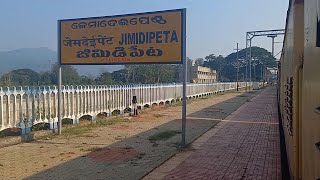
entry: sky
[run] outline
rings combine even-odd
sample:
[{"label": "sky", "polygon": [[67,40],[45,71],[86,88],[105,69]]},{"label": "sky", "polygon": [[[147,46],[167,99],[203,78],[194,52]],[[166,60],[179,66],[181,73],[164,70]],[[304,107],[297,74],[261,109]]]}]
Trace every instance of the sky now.
[{"label": "sky", "polygon": [[[101,16],[106,16],[163,10],[182,8],[187,8],[187,56],[192,59],[199,58],[203,58],[210,54],[223,55],[225,56],[235,51],[237,42],[240,48],[245,48],[245,35],[247,31],[278,29],[283,29],[285,26],[286,13],[288,6],[288,0],[180,0],[79,0],[1,0],[0,13],[0,51],[5,51],[23,48],[30,48],[47,47],[53,50],[57,51],[57,20],[62,19]],[[259,46],[271,51],[271,38],[263,37],[253,39],[253,46]],[[276,43],[275,54],[281,51],[282,43]],[[275,42],[282,42],[283,37],[278,37]]]}]

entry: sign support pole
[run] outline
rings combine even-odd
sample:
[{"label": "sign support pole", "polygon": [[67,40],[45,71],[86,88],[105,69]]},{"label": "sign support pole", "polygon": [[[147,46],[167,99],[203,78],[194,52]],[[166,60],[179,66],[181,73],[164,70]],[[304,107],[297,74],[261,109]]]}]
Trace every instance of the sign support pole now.
[{"label": "sign support pole", "polygon": [[187,70],[187,64],[186,60],[184,60],[183,65],[183,90],[182,105],[183,103],[182,108],[182,148],[185,148],[186,142],[186,114],[187,110],[186,99],[186,92]]},{"label": "sign support pole", "polygon": [[58,80],[58,131],[59,135],[61,135],[62,129],[62,66],[60,65],[59,64]]},{"label": "sign support pole", "polygon": [[237,82],[236,86],[237,86],[236,90],[239,91],[239,65],[240,67],[239,60],[239,47],[237,42]]},{"label": "sign support pole", "polygon": [[182,40],[185,42],[182,50],[183,50],[183,71],[183,86],[182,109],[182,144],[182,148],[185,148],[186,144],[186,123],[187,105],[186,93],[187,87],[187,67],[186,48],[186,9],[184,9],[183,12],[183,16],[182,20],[183,28],[182,26],[183,31]]},{"label": "sign support pole", "polygon": [[61,135],[62,129],[62,73],[61,56],[61,22],[62,21],[58,20],[58,26],[57,24],[58,30],[58,49],[58,64],[59,62],[58,69],[58,134]]}]

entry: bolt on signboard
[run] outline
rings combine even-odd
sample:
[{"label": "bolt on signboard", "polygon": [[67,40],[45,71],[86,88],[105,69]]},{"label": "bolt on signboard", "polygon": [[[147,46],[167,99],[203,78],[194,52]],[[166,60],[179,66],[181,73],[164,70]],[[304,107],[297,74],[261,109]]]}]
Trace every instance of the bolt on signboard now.
[{"label": "bolt on signboard", "polygon": [[[161,11],[142,13],[111,16],[58,20],[58,56],[60,64],[59,77],[59,99],[58,103],[59,123],[59,133],[61,133],[61,65],[97,65],[132,64],[183,64],[183,71],[185,76],[186,72],[186,9],[176,9],[174,10]],[[186,77],[184,76],[183,89],[182,131],[182,147],[185,143],[186,104]]]}]

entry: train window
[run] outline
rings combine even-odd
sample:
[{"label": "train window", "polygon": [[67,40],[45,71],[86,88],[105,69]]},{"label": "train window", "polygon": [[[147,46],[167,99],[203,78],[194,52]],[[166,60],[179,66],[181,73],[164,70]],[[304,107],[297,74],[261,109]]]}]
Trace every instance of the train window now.
[{"label": "train window", "polygon": [[320,114],[320,106],[316,108],[315,111],[316,113]]},{"label": "train window", "polygon": [[316,143],[315,145],[320,152],[320,142]]},{"label": "train window", "polygon": [[318,16],[317,19],[317,28],[316,43],[316,47],[320,47],[320,20]]},{"label": "train window", "polygon": [[320,18],[319,15],[320,17],[320,13],[319,10],[320,12],[320,8],[319,5],[320,7],[320,2],[318,2],[318,6],[317,17],[317,27],[316,42],[316,47],[320,47]]},{"label": "train window", "polygon": [[289,78],[287,78],[286,92],[285,93],[286,95],[285,100],[285,104],[287,116],[287,127],[288,133],[291,137],[293,134],[293,78],[291,77]]}]

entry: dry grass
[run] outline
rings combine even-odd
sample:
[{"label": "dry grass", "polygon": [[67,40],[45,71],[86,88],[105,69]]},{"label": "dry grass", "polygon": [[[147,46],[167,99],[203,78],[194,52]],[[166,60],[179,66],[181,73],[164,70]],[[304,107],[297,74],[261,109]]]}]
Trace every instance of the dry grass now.
[{"label": "dry grass", "polygon": [[128,122],[128,120],[127,118],[119,117],[114,117],[110,118],[100,118],[95,121],[95,123],[93,123],[82,125],[77,125],[63,128],[62,135],[67,137],[72,136],[79,136],[84,134],[94,129],[94,128],[108,126],[118,123],[124,122]]},{"label": "dry grass", "polygon": [[104,148],[100,147],[92,147],[88,149],[87,150],[87,151],[94,152],[100,151]]},{"label": "dry grass", "polygon": [[149,140],[149,141],[153,142],[160,141],[164,141],[168,139],[169,139],[177,134],[178,134],[182,133],[180,131],[168,130],[167,131],[161,132],[153,135],[148,138]]},{"label": "dry grass", "polygon": [[164,117],[166,115],[160,114],[153,114],[154,117],[159,118]]}]

